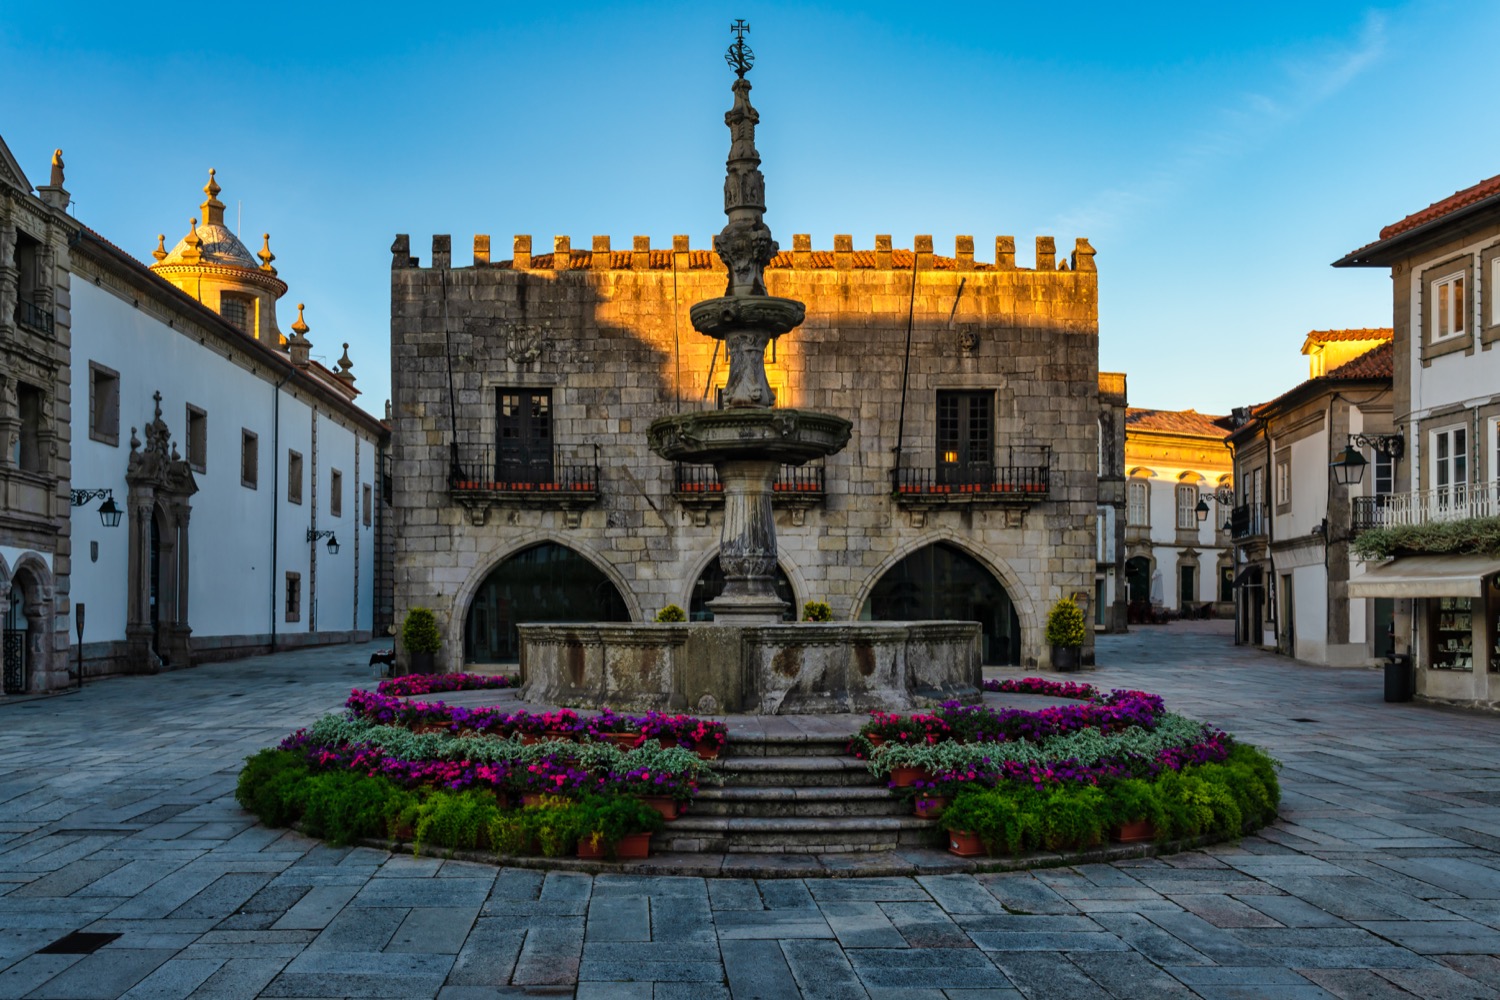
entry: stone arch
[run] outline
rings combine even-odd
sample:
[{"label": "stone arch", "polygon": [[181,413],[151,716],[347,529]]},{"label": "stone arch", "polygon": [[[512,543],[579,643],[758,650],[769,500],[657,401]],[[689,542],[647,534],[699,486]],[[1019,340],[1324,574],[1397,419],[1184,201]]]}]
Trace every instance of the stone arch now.
[{"label": "stone arch", "polygon": [[533,531],[496,550],[487,561],[475,567],[455,594],[449,612],[445,632],[445,649],[457,652],[450,654],[458,664],[465,660],[468,619],[474,602],[485,582],[506,563],[528,550],[544,545],[554,545],[567,550],[584,561],[610,584],[624,606],[626,620],[638,621],[642,619],[641,607],[636,594],[613,564],[577,539],[547,531]]},{"label": "stone arch", "polygon": [[[799,600],[810,600],[807,584],[799,569],[785,559],[784,553],[778,552],[777,568],[785,577],[793,593],[792,608],[792,621],[800,617],[800,607]],[[700,554],[695,562],[693,571],[687,575],[687,583],[681,593],[680,606],[690,612],[697,583],[720,554],[717,543]]]},{"label": "stone arch", "polygon": [[[15,566],[5,574],[7,611],[5,624],[7,647],[11,641],[19,641],[24,665],[24,673],[18,690],[13,690],[12,678],[7,678],[7,693],[36,693],[63,686],[66,681],[67,661],[60,661],[53,632],[55,616],[55,599],[52,573],[45,560],[35,552],[26,552],[16,560]],[[10,617],[9,597],[13,590],[19,591],[22,600],[17,610],[20,620],[13,622]]]},{"label": "stone arch", "polygon": [[1128,548],[1125,564],[1125,593],[1127,602],[1131,604],[1151,603],[1150,589],[1152,580],[1156,571],[1156,558],[1149,546],[1138,545]]},{"label": "stone arch", "polygon": [[858,619],[880,583],[889,573],[910,556],[932,546],[945,545],[971,559],[994,579],[1008,600],[1018,631],[1015,643],[1018,663],[1025,662],[1026,650],[1040,648],[1041,621],[1031,594],[1001,558],[952,532],[940,531],[907,542],[894,550],[864,582],[852,610],[851,619]]}]

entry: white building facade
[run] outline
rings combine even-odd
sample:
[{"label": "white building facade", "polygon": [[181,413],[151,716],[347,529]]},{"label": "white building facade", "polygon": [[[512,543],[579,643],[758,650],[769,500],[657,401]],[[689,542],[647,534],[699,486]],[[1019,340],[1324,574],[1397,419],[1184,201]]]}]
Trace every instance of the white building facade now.
[{"label": "white building facade", "polygon": [[[1414,658],[1418,698],[1492,708],[1500,707],[1500,554],[1478,541],[1496,529],[1500,508],[1500,299],[1491,287],[1500,285],[1500,179],[1498,175],[1457,193],[1382,229],[1377,241],[1335,262],[1335,267],[1390,267],[1393,291],[1395,429],[1405,451],[1394,491],[1378,506],[1365,511],[1361,527],[1388,531],[1394,558],[1371,563],[1352,591],[1392,601],[1397,652]],[[1440,552],[1424,543],[1424,534],[1461,539]]]},{"label": "white building facade", "polygon": [[271,263],[268,237],[257,262],[224,225],[217,184],[210,177],[202,219],[171,253],[159,244],[156,265],[146,266],[66,214],[60,154],[54,161],[52,184],[34,196],[1,144],[0,178],[8,182],[0,238],[7,259],[26,258],[24,267],[0,267],[0,311],[13,318],[9,341],[33,349],[0,370],[0,432],[6,439],[0,466],[6,505],[0,516],[0,569],[12,594],[7,623],[7,694],[40,693],[105,674],[153,672],[295,646],[365,640],[371,635],[378,559],[380,467],[388,436],[385,425],[358,407],[347,347],[335,371],[314,361],[300,305],[290,338],[278,331],[273,304],[287,290]]},{"label": "white building facade", "polygon": [[1228,585],[1232,580],[1227,524],[1228,507],[1215,499],[1232,491],[1231,459],[1223,438],[1228,430],[1218,422],[1221,418],[1195,412],[1129,408],[1125,428],[1126,495],[1125,512],[1125,577],[1131,620],[1144,623],[1173,615],[1200,617],[1227,614],[1232,599]]}]

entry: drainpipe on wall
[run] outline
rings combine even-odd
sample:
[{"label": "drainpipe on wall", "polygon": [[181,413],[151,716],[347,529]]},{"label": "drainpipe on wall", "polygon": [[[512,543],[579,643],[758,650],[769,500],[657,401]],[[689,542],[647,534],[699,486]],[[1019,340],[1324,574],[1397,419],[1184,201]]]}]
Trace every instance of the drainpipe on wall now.
[{"label": "drainpipe on wall", "polygon": [[273,515],[271,538],[270,603],[270,619],[271,629],[270,652],[275,654],[277,639],[277,620],[276,616],[279,524],[279,401],[280,389],[290,377],[289,373],[273,386],[273,430],[272,453],[273,479],[272,502]]}]

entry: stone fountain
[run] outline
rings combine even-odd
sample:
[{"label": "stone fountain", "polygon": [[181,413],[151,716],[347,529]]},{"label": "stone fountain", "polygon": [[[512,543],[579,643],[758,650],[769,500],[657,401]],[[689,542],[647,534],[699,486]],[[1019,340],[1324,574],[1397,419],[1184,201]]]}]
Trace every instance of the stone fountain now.
[{"label": "stone fountain", "polygon": [[906,622],[782,623],[785,606],[773,589],[778,554],[772,496],[780,465],[798,465],[839,452],[849,442],[851,421],[833,415],[776,406],[763,361],[770,340],[795,330],[806,316],[803,302],[767,295],[763,273],[779,249],[764,221],[765,184],[754,139],[759,116],[749,99],[752,56],[740,21],[726,59],[736,72],[733,107],[724,116],[732,136],[724,188],[726,223],[713,245],[729,274],[725,295],[692,305],[689,316],[696,331],[722,341],[729,367],[722,409],[674,415],[655,420],[648,430],[651,450],[667,460],[716,466],[725,502],[719,558],[727,581],[723,593],[707,605],[716,617],[712,624],[521,625],[524,696],[530,701],[628,709],[691,708],[699,712],[808,713],[909,709],[926,701],[979,699],[979,625],[971,622]]},{"label": "stone fountain", "polygon": [[726,224],[713,243],[729,274],[726,295],[692,305],[689,316],[696,331],[722,341],[729,368],[721,410],[674,415],[654,421],[649,430],[650,448],[667,460],[716,466],[726,503],[719,558],[727,581],[722,595],[709,604],[717,622],[728,626],[781,622],[784,606],[773,590],[777,553],[772,498],[774,482],[781,464],[799,465],[838,452],[848,443],[852,422],[833,415],[776,407],[763,362],[769,341],[800,326],[806,313],[803,302],[767,295],[763,273],[779,249],[764,221],[765,184],[754,134],[759,117],[749,100],[751,56],[741,30],[727,57],[736,71],[733,108],[724,116],[732,137],[724,189]]}]

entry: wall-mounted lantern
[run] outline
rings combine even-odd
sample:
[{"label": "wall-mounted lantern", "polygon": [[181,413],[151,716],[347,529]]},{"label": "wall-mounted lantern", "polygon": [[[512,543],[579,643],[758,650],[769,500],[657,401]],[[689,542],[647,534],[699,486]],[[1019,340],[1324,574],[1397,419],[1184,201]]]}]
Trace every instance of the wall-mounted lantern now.
[{"label": "wall-mounted lantern", "polygon": [[99,513],[103,526],[109,528],[117,527],[122,517],[122,512],[114,502],[111,489],[71,489],[71,506],[76,507],[82,506],[93,500],[102,498],[104,502],[100,506]]}]

